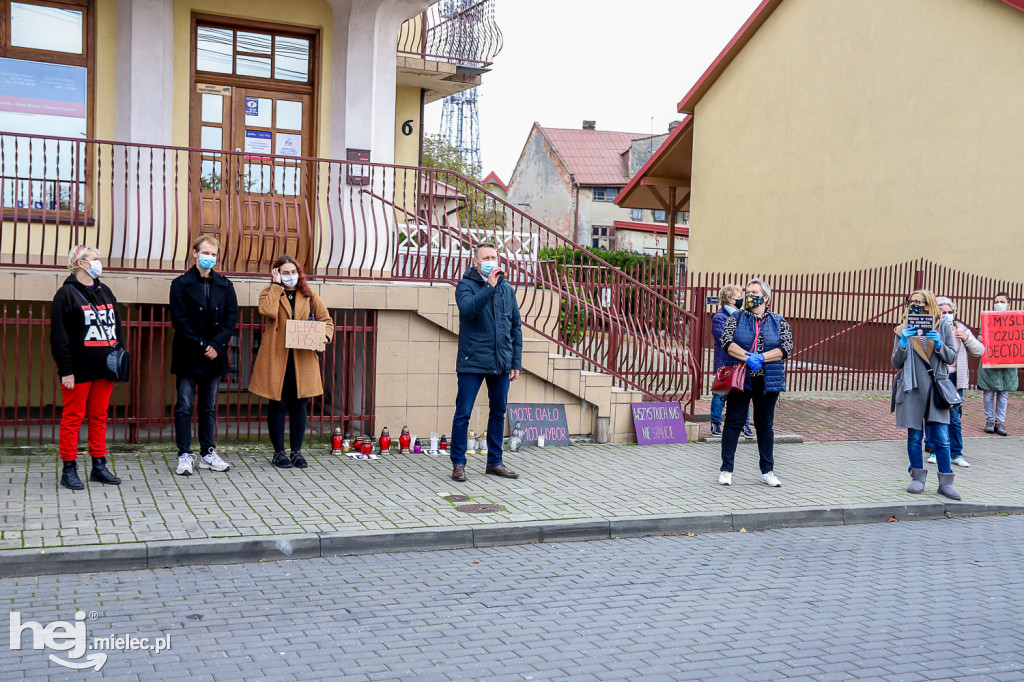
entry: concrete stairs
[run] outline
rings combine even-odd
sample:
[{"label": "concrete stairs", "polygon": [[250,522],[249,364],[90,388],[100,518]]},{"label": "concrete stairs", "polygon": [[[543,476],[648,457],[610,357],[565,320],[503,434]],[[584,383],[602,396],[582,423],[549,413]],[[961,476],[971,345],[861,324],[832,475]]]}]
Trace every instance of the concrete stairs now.
[{"label": "concrete stairs", "polygon": [[[611,376],[603,373],[584,370],[582,358],[562,354],[560,347],[523,324],[523,365],[524,371],[548,384],[569,394],[580,402],[580,409],[593,417],[593,434],[596,442],[636,442],[632,421],[631,403],[643,401],[643,394],[638,391],[614,387]],[[459,330],[459,313],[454,297],[454,288],[450,288],[445,315],[438,314],[436,305],[418,306],[417,311],[420,316],[432,321],[456,336]],[[510,390],[509,402],[516,402],[514,391]],[[521,402],[534,402],[534,395],[529,399]]]}]

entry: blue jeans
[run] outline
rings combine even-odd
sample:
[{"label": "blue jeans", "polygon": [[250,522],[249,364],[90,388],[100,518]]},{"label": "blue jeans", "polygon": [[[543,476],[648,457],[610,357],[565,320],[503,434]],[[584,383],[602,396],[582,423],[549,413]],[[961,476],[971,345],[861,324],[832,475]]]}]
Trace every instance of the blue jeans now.
[{"label": "blue jeans", "polygon": [[487,430],[487,466],[497,466],[502,464],[502,447],[507,399],[510,383],[509,373],[495,375],[485,374],[459,373],[455,412],[452,428],[451,450],[450,455],[453,466],[465,466],[468,435],[468,426],[473,406],[482,383],[486,381],[488,389],[489,405],[489,414]]},{"label": "blue jeans", "polygon": [[177,376],[176,388],[177,396],[174,412],[175,439],[179,455],[191,451],[192,433],[191,421],[198,394],[198,432],[202,455],[215,447],[216,413],[216,405],[220,376],[201,377]]},{"label": "blue jeans", "polygon": [[[723,409],[726,403],[726,396],[717,394],[712,395],[710,414],[712,424],[722,424],[722,419]],[[750,424],[750,412],[748,411],[746,422],[746,426]]]},{"label": "blue jeans", "polygon": [[[940,473],[952,473],[951,465],[949,439],[949,428],[947,424],[931,422],[925,425],[930,443],[937,460],[938,469]],[[920,469],[924,467],[922,441],[924,431],[920,429],[908,429],[907,447],[910,464],[909,469]]]},{"label": "blue jeans", "polygon": [[[950,422],[948,430],[949,438],[950,455],[951,459],[962,456],[963,450],[962,423],[962,404],[950,409]],[[962,398],[964,392],[962,389],[958,389],[958,393]]]},{"label": "blue jeans", "polygon": [[[950,409],[949,438],[950,457],[953,459],[962,456],[963,450],[962,423],[962,404]],[[929,435],[925,433],[924,446],[934,448]],[[957,374],[954,372],[949,374],[949,379],[955,386],[957,379]],[[958,394],[962,398],[964,393],[963,389],[958,389]]]}]

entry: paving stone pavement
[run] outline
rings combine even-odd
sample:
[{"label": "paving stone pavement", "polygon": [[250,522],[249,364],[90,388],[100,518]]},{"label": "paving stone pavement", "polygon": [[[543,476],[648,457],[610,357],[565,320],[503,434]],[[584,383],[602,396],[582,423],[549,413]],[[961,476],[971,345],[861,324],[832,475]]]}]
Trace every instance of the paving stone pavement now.
[{"label": "paving stone pavement", "polygon": [[1024,678],[1024,516],[1010,516],[618,540],[281,561],[218,566],[0,579],[2,601],[24,621],[71,621],[82,610],[86,641],[111,635],[171,639],[165,652],[104,650],[108,658],[99,673],[67,671],[48,660],[48,652],[70,661],[72,652],[31,650],[31,631],[21,633],[20,649],[0,646],[0,666],[4,679],[215,680],[671,680],[915,680],[1004,681]]},{"label": "paving stone pavement", "polygon": [[[904,438],[907,431],[895,428],[893,416],[890,412],[890,393],[886,391],[855,393],[783,393],[776,410],[775,428],[776,434],[799,434],[807,441],[823,441],[887,440]],[[966,437],[999,438],[996,434],[984,434],[985,419],[981,391],[966,391],[963,412],[963,430]],[[1006,427],[1011,435],[1024,435],[1024,393],[1013,392],[1007,406]],[[710,413],[710,400],[698,402],[695,407],[695,414],[706,415]],[[709,424],[701,424],[702,435],[709,434]]]},{"label": "paving stone pavement", "polygon": [[[851,441],[776,446],[776,472],[784,486],[778,490],[760,484],[755,444],[739,446],[733,487],[717,486],[720,446],[707,443],[672,446],[598,445],[525,449],[505,460],[523,474],[516,481],[483,475],[483,458],[470,458],[467,484],[451,482],[448,458],[423,455],[392,455],[370,462],[310,452],[308,470],[278,470],[253,445],[224,445],[218,450],[234,467],[227,473],[199,470],[191,477],[174,476],[176,458],[165,449],[113,454],[109,458],[123,485],[109,486],[88,482],[84,492],[58,488],[59,462],[52,454],[26,454],[10,448],[0,450],[0,562],[3,550],[122,544],[158,541],[450,527],[567,519],[611,519],[637,516],[879,504],[904,504],[945,501],[936,494],[935,466],[924,495],[907,495],[906,451],[903,441]],[[971,468],[956,468],[956,483],[966,502],[1024,504],[1024,438],[968,438],[966,449]],[[472,503],[497,504],[506,508],[500,513],[467,514],[442,497],[453,494],[466,494]]]}]

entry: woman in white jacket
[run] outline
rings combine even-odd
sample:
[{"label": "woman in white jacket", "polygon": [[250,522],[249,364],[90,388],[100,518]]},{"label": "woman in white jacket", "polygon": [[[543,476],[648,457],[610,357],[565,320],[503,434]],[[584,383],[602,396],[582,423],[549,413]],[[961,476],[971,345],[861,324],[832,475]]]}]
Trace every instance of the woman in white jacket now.
[{"label": "woman in white jacket", "polygon": [[[954,335],[954,347],[956,351],[956,362],[948,366],[949,378],[954,384],[961,396],[969,384],[968,354],[979,358],[984,352],[984,345],[973,334],[969,327],[956,319],[957,308],[954,302],[947,297],[936,297],[942,316],[952,324]],[[962,414],[962,404],[951,409],[949,428],[949,442],[952,463],[961,467],[970,467],[963,455],[963,442],[961,422]],[[931,463],[937,463],[934,453],[927,461]]]}]

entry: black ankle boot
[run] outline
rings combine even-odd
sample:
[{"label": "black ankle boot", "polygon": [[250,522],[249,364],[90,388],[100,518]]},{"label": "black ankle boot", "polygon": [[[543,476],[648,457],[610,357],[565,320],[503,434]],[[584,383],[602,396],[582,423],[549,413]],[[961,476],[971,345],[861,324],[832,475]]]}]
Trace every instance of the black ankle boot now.
[{"label": "black ankle boot", "polygon": [[64,461],[63,468],[60,484],[65,487],[74,490],[81,490],[85,488],[77,472],[77,463],[74,461]]},{"label": "black ankle boot", "polygon": [[275,467],[287,469],[293,467],[291,459],[283,452],[275,452],[272,463]]},{"label": "black ankle boot", "polygon": [[105,457],[92,457],[92,467],[90,475],[90,480],[100,482],[104,484],[119,485],[121,482],[120,478],[113,475],[106,466]]}]

